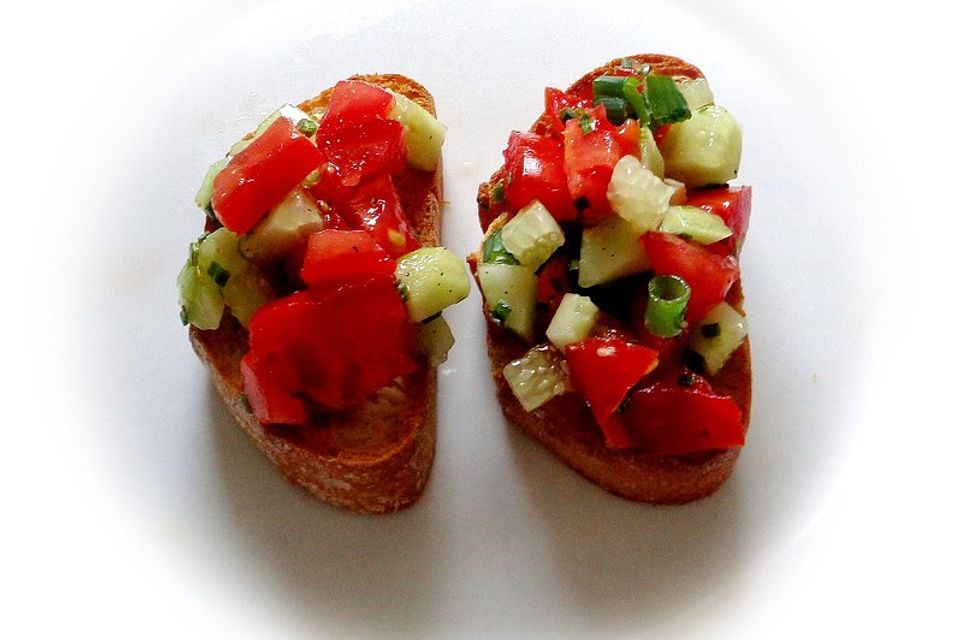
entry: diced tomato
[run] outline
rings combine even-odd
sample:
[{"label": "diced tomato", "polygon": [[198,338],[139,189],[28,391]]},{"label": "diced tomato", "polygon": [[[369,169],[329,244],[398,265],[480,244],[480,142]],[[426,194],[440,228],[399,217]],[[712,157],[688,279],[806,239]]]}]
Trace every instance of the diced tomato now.
[{"label": "diced tomato", "polygon": [[658,359],[656,351],[615,338],[590,338],[581,342],[568,346],[565,351],[574,388],[583,396],[589,405],[596,421],[604,432],[608,445],[621,448],[626,445],[619,430],[619,420],[611,419],[633,386],[657,366]]},{"label": "diced tomato", "polygon": [[391,276],[395,269],[395,263],[366,231],[351,230],[326,229],[310,234],[301,272],[301,279],[309,285],[327,285],[379,276]]},{"label": "diced tomato", "polygon": [[304,401],[291,393],[298,387],[297,373],[291,362],[285,358],[268,355],[262,359],[251,352],[241,358],[240,369],[243,381],[244,393],[252,411],[260,422],[266,424],[303,424],[306,420],[306,411]]},{"label": "diced tomato", "polygon": [[553,128],[553,132],[558,135],[564,130],[565,126],[559,114],[565,109],[571,109],[586,108],[590,106],[590,100],[572,95],[555,88],[547,87],[545,90],[545,110],[550,119]]},{"label": "diced tomato", "polygon": [[320,126],[321,131],[338,129],[345,124],[354,124],[376,118],[385,118],[393,104],[395,99],[388,91],[362,81],[348,80],[338,82],[333,89],[327,109],[324,114]]},{"label": "diced tomato", "polygon": [[349,225],[357,229],[362,229],[370,233],[375,241],[392,257],[399,257],[419,247],[419,243],[411,232],[411,227],[403,210],[392,178],[387,175],[371,179],[362,183],[353,190],[350,198],[339,207],[340,214]]},{"label": "diced tomato", "polygon": [[253,317],[250,324],[250,351],[258,358],[274,355],[291,363],[296,373],[298,387],[286,391],[306,395],[324,407],[338,409],[355,406],[397,377],[411,373],[417,367],[412,355],[412,326],[409,322],[405,306],[396,291],[392,278],[377,277],[317,292],[308,289],[265,305]]},{"label": "diced tomato", "polygon": [[552,317],[565,294],[571,291],[571,285],[568,273],[568,259],[562,255],[555,255],[544,265],[537,277],[536,296],[537,303],[545,305],[549,308],[548,316]]},{"label": "diced tomato", "polygon": [[356,186],[362,179],[402,171],[406,165],[406,147],[402,136],[403,128],[398,121],[379,118],[373,118],[361,122],[344,124],[336,128],[321,128],[317,134],[317,145],[328,164],[328,171],[336,175],[340,184],[349,187]]},{"label": "diced tomato", "polygon": [[592,224],[611,214],[611,209],[606,195],[609,182],[615,165],[624,154],[617,131],[606,119],[603,105],[588,111],[590,120],[575,118],[568,120],[563,132],[564,148],[563,164],[571,197],[576,201],[583,200],[586,204],[581,213],[584,224]]},{"label": "diced tomato", "polygon": [[727,226],[733,232],[733,236],[721,242],[725,248],[729,249],[727,253],[732,252],[737,245],[742,243],[748,230],[751,210],[752,190],[748,185],[743,187],[716,187],[697,189],[688,191],[686,204],[697,207],[722,217]]},{"label": "diced tomato", "polygon": [[567,186],[567,180],[563,165],[563,144],[559,139],[514,131],[510,136],[507,148],[504,152],[506,179],[504,189],[506,201],[514,211],[521,209],[534,200],[539,200],[557,221],[573,221],[577,219],[577,212]]},{"label": "diced tomato", "polygon": [[744,440],[740,409],[730,397],[715,395],[704,380],[698,387],[688,387],[659,383],[637,390],[631,397],[623,413],[624,426],[632,447],[640,452],[653,455],[678,455],[720,449],[728,449],[743,446]]},{"label": "diced tomato", "polygon": [[686,241],[674,235],[657,232],[648,232],[641,237],[649,261],[655,273],[676,275],[685,280],[692,290],[685,318],[690,324],[699,321],[713,307],[723,301],[730,288],[739,277],[739,269],[737,261],[733,256],[716,255],[704,247],[695,243]]},{"label": "diced tomato", "polygon": [[272,124],[248,146],[233,157],[214,180],[212,206],[219,220],[230,230],[240,234],[250,231],[269,210],[279,202],[311,172],[321,164],[322,158],[316,146],[298,130],[289,119],[281,117]]}]

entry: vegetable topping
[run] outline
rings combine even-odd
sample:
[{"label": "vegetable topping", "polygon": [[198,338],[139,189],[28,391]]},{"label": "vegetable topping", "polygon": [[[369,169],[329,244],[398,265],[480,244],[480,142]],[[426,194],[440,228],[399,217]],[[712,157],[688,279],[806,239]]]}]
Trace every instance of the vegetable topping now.
[{"label": "vegetable topping", "polygon": [[749,223],[751,188],[725,185],[738,174],[741,149],[741,129],[728,111],[715,104],[712,91],[704,78],[659,76],[651,65],[624,58],[618,67],[568,91],[545,89],[545,111],[530,133],[511,132],[502,166],[481,206],[487,230],[476,269],[490,320],[528,345],[526,354],[504,368],[503,375],[524,409],[532,412],[571,390],[583,399],[609,448],[626,448],[652,455],[675,455],[743,445],[740,409],[733,399],[713,392],[709,380],[687,369],[686,361],[698,360],[697,370],[715,377],[746,339],[746,322],[739,308],[739,252]]},{"label": "vegetable topping", "polygon": [[208,227],[212,231],[195,242],[178,280],[182,320],[201,330],[217,329],[232,316],[248,329],[248,348],[239,366],[246,400],[257,419],[266,424],[304,425],[319,411],[337,411],[356,406],[387,385],[425,365],[434,366],[444,361],[454,338],[440,311],[467,296],[470,284],[462,261],[442,248],[422,248],[401,202],[396,176],[404,182],[421,182],[411,172],[436,170],[446,129],[429,111],[407,97],[356,79],[337,83],[319,115],[288,106],[282,107],[208,170],[195,202],[211,216]]}]

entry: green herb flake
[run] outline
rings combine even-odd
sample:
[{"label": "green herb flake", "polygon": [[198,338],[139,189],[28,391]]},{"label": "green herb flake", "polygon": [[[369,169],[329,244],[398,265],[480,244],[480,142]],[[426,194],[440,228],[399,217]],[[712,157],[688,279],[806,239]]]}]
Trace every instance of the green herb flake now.
[{"label": "green herb flake", "polygon": [[213,260],[207,269],[207,273],[219,287],[225,286],[231,275],[229,271],[224,268],[217,262]]},{"label": "green herb flake", "polygon": [[309,137],[315,134],[318,128],[318,124],[313,120],[309,118],[303,118],[296,123],[297,129],[305,136]]},{"label": "green herb flake", "polygon": [[586,113],[582,113],[578,119],[578,123],[581,129],[584,134],[588,134],[594,131],[596,124],[596,120],[590,115]]},{"label": "green herb flake", "polygon": [[684,371],[680,376],[678,382],[679,385],[688,387],[693,385],[695,380],[694,376],[695,375],[688,371]]},{"label": "green herb flake", "polygon": [[410,292],[409,294],[409,289],[406,284],[402,283],[403,282],[398,282],[396,287],[399,295],[403,301],[407,301],[409,298]]},{"label": "green herb flake", "polygon": [[239,397],[240,402],[243,408],[247,413],[253,413],[249,400],[245,394],[241,393]]},{"label": "green herb flake", "polygon": [[185,306],[181,305],[179,315],[181,321],[184,327],[189,324],[189,319],[188,312]]},{"label": "green herb flake", "polygon": [[493,203],[499,203],[503,201],[505,197],[504,183],[502,180],[493,185],[491,196]]},{"label": "green herb flake", "polygon": [[502,240],[502,229],[499,229],[494,232],[484,241],[482,249],[482,262],[486,264],[506,264],[515,265],[520,263],[503,245]]},{"label": "green herb flake", "polygon": [[504,299],[499,299],[491,310],[491,314],[494,318],[496,320],[501,323],[505,322],[509,316],[512,310],[509,304]]}]

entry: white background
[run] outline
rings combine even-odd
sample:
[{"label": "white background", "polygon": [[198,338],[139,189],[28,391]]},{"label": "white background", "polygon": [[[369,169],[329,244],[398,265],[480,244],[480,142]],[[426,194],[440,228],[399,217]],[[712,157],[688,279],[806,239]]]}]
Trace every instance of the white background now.
[{"label": "white background", "polygon": [[[9,637],[407,637],[789,637],[890,634],[929,637],[955,635],[957,439],[955,306],[956,170],[956,34],[929,2],[914,2],[897,10],[844,2],[737,2],[445,3],[84,3],[18,5],[0,26],[3,65],[4,305],[4,423],[2,560],[3,626]],[[736,475],[715,498],[686,507],[656,510],[603,494],[505,426],[489,396],[477,294],[447,314],[459,341],[442,375],[439,456],[424,500],[405,514],[359,518],[315,502],[283,483],[223,412],[178,323],[173,279],[201,222],[191,198],[206,165],[280,102],[301,100],[353,72],[397,71],[430,87],[447,124],[445,244],[465,256],[480,239],[473,202],[476,185],[494,169],[510,128],[525,128],[539,112],[543,85],[563,86],[610,58],[643,51],[675,52],[704,68],[718,98],[744,123],[746,142],[741,177],[755,188],[754,216],[743,264],[757,372],[752,432]]]}]

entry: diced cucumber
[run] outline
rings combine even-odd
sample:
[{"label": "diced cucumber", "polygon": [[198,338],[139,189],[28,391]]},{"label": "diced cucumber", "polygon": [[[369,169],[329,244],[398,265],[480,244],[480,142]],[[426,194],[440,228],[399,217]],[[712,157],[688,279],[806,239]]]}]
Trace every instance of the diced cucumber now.
[{"label": "diced cucumber", "polygon": [[216,329],[220,323],[224,307],[224,302],[220,289],[216,284],[195,262],[188,260],[178,276],[179,303],[182,309],[182,319],[187,323],[204,330]]},{"label": "diced cucumber", "polygon": [[614,168],[607,190],[607,194],[612,208],[620,217],[629,221],[640,231],[655,230],[666,213],[669,202],[674,190],[660,179],[651,171],[643,166],[637,158],[631,155],[626,155],[618,161]]},{"label": "diced cucumber", "polygon": [[722,106],[710,105],[695,110],[689,120],[671,126],[660,146],[666,165],[666,176],[682,181],[689,187],[726,183],[737,176],[741,156],[742,132],[738,123]]},{"label": "diced cucumber", "polygon": [[411,321],[418,322],[437,314],[445,308],[462,300],[469,294],[470,286],[469,277],[463,261],[447,249],[440,247],[425,247],[406,254],[397,261],[395,274],[400,287],[406,294],[406,304]]},{"label": "diced cucumber", "polygon": [[213,184],[216,177],[228,162],[229,158],[226,157],[211,164],[195,197],[195,202],[197,206],[206,211],[212,212],[211,203],[214,189]]},{"label": "diced cucumber", "polygon": [[536,269],[548,259],[564,242],[564,233],[550,213],[539,201],[534,200],[503,226],[501,235],[503,246],[511,254],[516,257],[520,264]]},{"label": "diced cucumber", "polygon": [[611,216],[595,226],[584,229],[582,239],[579,263],[578,282],[581,287],[589,287],[606,283],[621,277],[642,272],[650,268],[640,237],[646,232],[639,230],[626,220],[617,216]]},{"label": "diced cucumber", "polygon": [[241,254],[258,265],[265,265],[275,262],[295,249],[305,245],[310,234],[323,228],[323,221],[320,208],[315,199],[305,190],[297,187],[248,233],[239,238],[238,248]]},{"label": "diced cucumber", "polygon": [[249,320],[258,309],[272,298],[272,289],[260,271],[251,264],[249,268],[233,274],[222,288],[224,302],[230,308],[231,312],[244,327],[248,326]]},{"label": "diced cucumber", "polygon": [[239,240],[237,234],[222,227],[202,238],[198,243],[194,262],[202,273],[218,277],[223,299],[235,317],[245,326],[254,312],[272,297],[272,290],[262,273],[256,266],[241,255],[238,248]]},{"label": "diced cucumber", "polygon": [[570,389],[569,377],[563,357],[548,345],[540,345],[529,350],[524,356],[507,364],[503,370],[503,375],[511,389],[525,411],[530,412],[540,407],[550,400],[565,393]]},{"label": "diced cucumber", "polygon": [[714,104],[714,96],[706,78],[700,77],[700,78],[684,80],[678,83],[678,89],[685,99],[691,112],[695,111],[701,107]]},{"label": "diced cucumber", "polygon": [[529,341],[533,341],[536,295],[536,274],[532,268],[521,265],[497,264],[482,264],[477,267],[478,278],[485,300],[491,312],[498,310],[503,326]]},{"label": "diced cucumber", "polygon": [[240,253],[238,249],[239,238],[236,233],[225,228],[221,227],[203,238],[199,243],[197,254],[197,262],[203,272],[210,272],[213,262],[230,274],[238,273],[248,268],[249,263]]},{"label": "diced cucumber", "polygon": [[732,232],[725,224],[723,218],[717,215],[692,206],[670,206],[660,226],[660,231],[689,238],[701,244],[710,244],[731,236]]},{"label": "diced cucumber", "polygon": [[424,355],[431,366],[437,366],[446,361],[449,350],[456,342],[449,326],[442,316],[438,316],[430,320],[422,323],[418,327],[418,348],[420,353]]},{"label": "diced cucumber", "polygon": [[572,293],[567,293],[563,297],[559,306],[546,331],[547,338],[558,348],[562,350],[567,346],[586,339],[594,327],[599,309],[588,297]]},{"label": "diced cucumber", "polygon": [[403,125],[403,135],[407,148],[407,162],[416,168],[431,171],[437,168],[441,155],[441,149],[446,135],[446,126],[441,123],[427,110],[412,100],[401,94],[391,91],[395,97],[394,105],[387,116],[398,121]]},{"label": "diced cucumber", "polygon": [[643,167],[649,170],[658,178],[662,180],[664,177],[664,161],[661,153],[657,145],[652,132],[648,127],[645,126],[640,128],[639,146],[640,150],[640,162]]},{"label": "diced cucumber", "polygon": [[702,356],[707,373],[714,375],[720,371],[730,356],[742,342],[748,333],[746,318],[725,302],[722,302],[709,311],[700,323],[691,330],[690,341],[690,348]]}]

